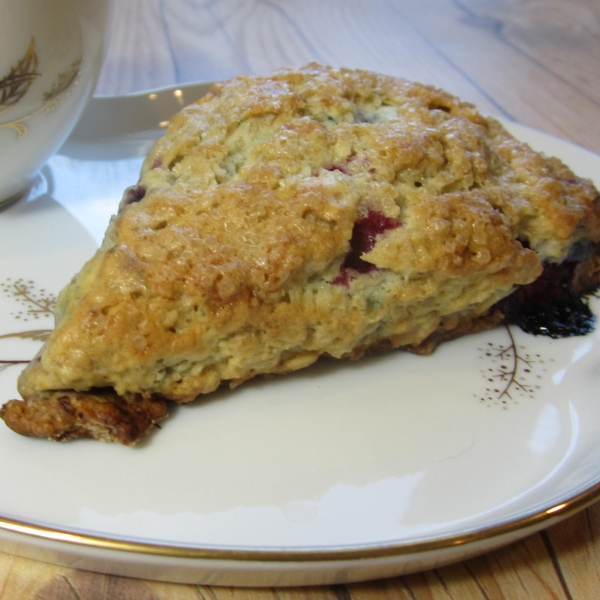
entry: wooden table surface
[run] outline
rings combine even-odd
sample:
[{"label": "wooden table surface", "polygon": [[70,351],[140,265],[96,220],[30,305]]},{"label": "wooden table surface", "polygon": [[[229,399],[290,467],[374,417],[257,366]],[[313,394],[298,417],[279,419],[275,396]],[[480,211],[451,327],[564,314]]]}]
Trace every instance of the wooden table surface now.
[{"label": "wooden table surface", "polygon": [[[247,73],[260,74],[285,65],[298,66],[314,60],[332,65],[364,68],[434,84],[478,105],[482,112],[503,116],[555,135],[600,154],[600,1],[586,0],[116,0],[106,57],[96,94],[117,95],[180,83],[220,79]],[[545,598],[582,600],[600,598],[600,503],[559,524],[495,552],[449,567],[381,581],[301,589],[237,589],[157,583],[79,571],[0,554],[0,600],[95,600],[99,599],[160,600],[272,599],[287,600],[461,599]]]}]

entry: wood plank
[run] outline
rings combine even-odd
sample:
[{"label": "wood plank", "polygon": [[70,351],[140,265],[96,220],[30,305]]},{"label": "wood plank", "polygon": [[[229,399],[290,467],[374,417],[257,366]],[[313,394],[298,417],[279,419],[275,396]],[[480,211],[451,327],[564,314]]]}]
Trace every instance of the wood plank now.
[{"label": "wood plank", "polygon": [[498,34],[509,44],[557,76],[597,104],[600,97],[600,80],[598,76],[598,60],[580,60],[584,56],[596,57],[600,56],[600,3],[594,5],[587,0],[574,0],[567,4],[559,0],[524,0],[516,8],[514,2],[485,0],[463,0],[465,6],[470,6],[476,17],[494,21],[493,26],[499,29]]},{"label": "wood plank", "polygon": [[115,15],[105,62],[97,90],[99,94],[121,94],[179,83],[226,78],[241,73],[264,73],[285,65],[302,65],[314,60],[334,65],[365,68],[438,85],[477,105],[483,112],[507,116],[600,152],[600,95],[596,60],[581,61],[581,56],[598,57],[600,48],[600,19],[597,9],[585,3],[590,0],[578,0],[571,15],[558,0],[544,0],[545,10],[540,10],[539,0],[520,3],[485,0],[431,0],[425,9],[421,3],[392,0],[342,0],[290,2],[283,0],[223,0],[217,3],[183,0],[162,1],[130,0]]},{"label": "wood plank", "polygon": [[567,599],[571,597],[569,591],[564,589],[562,582],[552,563],[548,550],[540,534],[536,534],[516,543],[488,554],[470,560],[464,563],[483,591],[486,597],[493,598],[546,598]]},{"label": "wood plank", "polygon": [[113,11],[111,24],[107,38],[107,47],[104,61],[96,91],[100,95],[109,95],[124,94],[169,85],[176,82],[175,69],[165,29],[162,24],[160,5],[160,0],[128,0]]},{"label": "wood plank", "polygon": [[56,575],[56,566],[36,562],[3,553],[0,553],[0,600],[7,600],[20,599],[27,600],[35,598],[39,591],[47,584],[53,580]]},{"label": "wood plank", "polygon": [[554,558],[567,586],[572,592],[572,597],[584,599],[597,597],[600,589],[600,503],[596,503],[586,510],[547,530],[544,534],[553,551]]},{"label": "wood plank", "polygon": [[[402,17],[394,5],[386,0],[331,0],[325,4],[317,0],[307,0],[303,3],[289,3],[284,0],[227,0],[213,4],[201,4],[196,0],[173,0],[162,7],[158,0],[146,4],[141,0],[129,0],[123,9],[127,18],[123,19],[121,13],[115,13],[105,61],[96,93],[106,95],[127,93],[179,83],[225,78],[244,73],[265,73],[283,66],[299,66],[315,60],[326,64],[368,69],[434,84],[454,92],[465,99],[476,103],[486,112],[503,112],[486,94],[454,68],[432,43]],[[152,64],[151,73],[140,65]]]},{"label": "wood plank", "polygon": [[[544,46],[533,35],[536,25],[532,22],[534,11],[524,9],[522,4],[505,0],[493,3],[509,7],[502,15],[497,11],[486,13],[484,8],[491,3],[472,1],[480,12],[471,8],[471,2],[455,0],[430,0],[427,11],[420,10],[416,3],[408,3],[402,6],[403,15],[418,29],[450,60],[480,88],[485,90],[494,101],[517,120],[533,127],[547,131],[600,153],[600,106],[597,98],[591,97],[584,90],[573,86],[562,76],[557,67],[545,64],[538,58],[544,51]],[[510,23],[519,20],[523,37],[528,30],[530,43],[536,48],[536,55],[530,47],[527,54],[507,37],[501,16],[507,19],[510,13]],[[597,61],[592,58],[596,46],[592,39],[600,33],[600,28],[587,38],[588,45],[586,53],[579,45],[573,53],[572,61],[588,62],[583,57],[590,57],[588,69],[597,70]],[[577,46],[576,26],[563,26],[560,21],[554,21],[564,36]]]},{"label": "wood plank", "polygon": [[236,41],[229,36],[216,9],[220,3],[202,2],[198,0],[171,0],[163,3],[164,7],[162,16],[175,66],[175,76],[178,83],[224,79],[249,72],[249,64]]}]

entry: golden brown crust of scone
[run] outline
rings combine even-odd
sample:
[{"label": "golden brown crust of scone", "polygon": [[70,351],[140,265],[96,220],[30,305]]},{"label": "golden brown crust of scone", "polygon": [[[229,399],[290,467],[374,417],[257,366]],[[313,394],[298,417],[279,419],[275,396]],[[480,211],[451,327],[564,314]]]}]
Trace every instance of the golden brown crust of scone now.
[{"label": "golden brown crust of scone", "polygon": [[12,430],[26,436],[47,438],[57,441],[64,441],[77,438],[93,438],[103,441],[116,442],[126,445],[133,445],[157,423],[168,415],[165,399],[135,397],[126,402],[121,398],[110,392],[80,393],[69,391],[59,392],[26,398],[22,401],[12,400],[6,403],[0,410],[0,416]]},{"label": "golden brown crust of scone", "polygon": [[[19,389],[47,393],[68,388],[82,394],[93,388],[113,388],[118,396],[162,397],[184,403],[229,381],[233,386],[259,374],[288,372],[311,364],[322,355],[356,358],[371,347],[430,348],[432,341],[491,324],[490,308],[520,285],[528,284],[541,274],[543,263],[563,261],[577,244],[600,241],[600,200],[591,182],[578,178],[558,160],[542,156],[510,136],[496,120],[482,117],[473,106],[433,87],[367,72],[311,66],[263,77],[243,77],[215,85],[207,96],[175,116],[146,159],[138,186],[125,194],[120,211],[109,228],[102,248],[59,297],[56,329],[40,357],[21,375]],[[360,255],[362,271],[345,266],[361,223],[378,220],[386,223]]]}]

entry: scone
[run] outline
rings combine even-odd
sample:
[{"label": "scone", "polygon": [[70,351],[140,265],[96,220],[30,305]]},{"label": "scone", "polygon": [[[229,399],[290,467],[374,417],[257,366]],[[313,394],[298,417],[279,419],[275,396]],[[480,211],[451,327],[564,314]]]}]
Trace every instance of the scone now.
[{"label": "scone", "polygon": [[591,182],[578,178],[558,160],[538,154],[509,135],[497,120],[483,117],[471,105],[433,87],[363,71],[328,68],[313,64],[298,70],[283,70],[266,77],[242,77],[215,85],[207,96],[177,114],[145,160],[139,184],[126,191],[117,216],[112,219],[101,248],[62,292],[56,308],[56,331],[18,380],[23,401],[11,400],[0,411],[7,425],[19,433],[61,440],[84,436],[131,445],[167,414],[167,400],[186,403],[227,383],[233,387],[259,374],[285,373],[306,367],[322,356],[357,359],[367,352],[402,348],[427,354],[440,341],[521,318],[520,307],[555,287],[568,296],[588,291],[597,285],[597,244],[600,240],[600,199]]}]

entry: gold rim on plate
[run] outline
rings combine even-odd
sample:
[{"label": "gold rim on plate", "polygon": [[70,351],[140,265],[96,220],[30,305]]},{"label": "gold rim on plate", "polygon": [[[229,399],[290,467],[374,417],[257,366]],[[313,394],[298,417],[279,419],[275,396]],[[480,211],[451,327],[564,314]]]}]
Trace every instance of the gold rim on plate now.
[{"label": "gold rim on plate", "polygon": [[384,545],[325,549],[327,550],[268,550],[209,548],[202,548],[121,540],[51,528],[0,517],[0,530],[45,540],[83,547],[181,559],[227,560],[243,562],[259,561],[264,562],[297,562],[372,559],[436,551],[463,546],[505,535],[521,530],[532,528],[541,529],[555,521],[562,520],[588,507],[600,498],[600,483],[596,483],[582,492],[555,505],[537,512],[493,526],[477,529],[460,534],[413,542],[390,543]]}]

